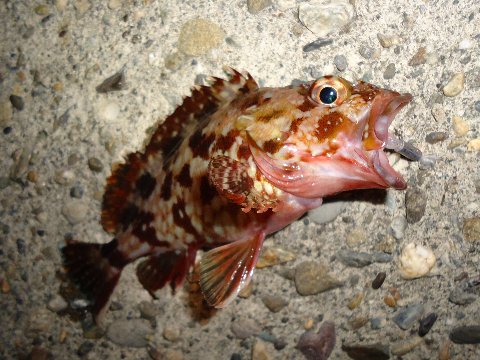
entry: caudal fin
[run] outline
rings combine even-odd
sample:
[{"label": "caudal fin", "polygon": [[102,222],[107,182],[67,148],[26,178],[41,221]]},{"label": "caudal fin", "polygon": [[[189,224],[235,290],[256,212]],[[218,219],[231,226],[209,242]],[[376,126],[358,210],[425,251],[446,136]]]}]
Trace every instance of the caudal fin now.
[{"label": "caudal fin", "polygon": [[79,287],[92,303],[92,312],[97,323],[100,322],[110,302],[110,298],[119,279],[122,270],[126,263],[117,248],[118,241],[115,239],[106,244],[96,244],[80,242],[72,240],[68,241],[66,246],[62,250],[65,267],[69,276]]}]

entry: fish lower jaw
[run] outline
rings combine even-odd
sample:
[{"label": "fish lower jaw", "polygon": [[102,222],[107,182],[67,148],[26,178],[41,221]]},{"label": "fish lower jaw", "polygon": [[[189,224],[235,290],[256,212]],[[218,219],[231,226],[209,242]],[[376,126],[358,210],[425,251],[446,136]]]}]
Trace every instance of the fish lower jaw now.
[{"label": "fish lower jaw", "polygon": [[374,169],[380,177],[381,177],[388,187],[401,190],[406,188],[407,184],[403,178],[390,164],[386,154],[382,149],[370,151],[370,158]]}]

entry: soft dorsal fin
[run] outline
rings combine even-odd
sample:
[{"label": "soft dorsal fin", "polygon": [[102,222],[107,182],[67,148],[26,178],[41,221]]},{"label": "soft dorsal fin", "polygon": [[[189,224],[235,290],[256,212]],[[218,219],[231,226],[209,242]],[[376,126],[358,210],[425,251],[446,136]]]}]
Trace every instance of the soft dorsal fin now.
[{"label": "soft dorsal fin", "polygon": [[222,105],[229,102],[240,94],[244,94],[258,89],[258,85],[249,73],[245,75],[231,68],[224,69],[229,76],[228,81],[220,78],[210,78],[211,86],[197,86],[192,89],[191,96],[185,97],[182,104],[177,107],[173,113],[166,118],[164,122],[159,125],[152,136],[150,141],[146,148],[147,155],[160,151],[165,159],[177,148],[185,136],[185,130],[190,128],[203,120],[209,115],[216,111]]}]

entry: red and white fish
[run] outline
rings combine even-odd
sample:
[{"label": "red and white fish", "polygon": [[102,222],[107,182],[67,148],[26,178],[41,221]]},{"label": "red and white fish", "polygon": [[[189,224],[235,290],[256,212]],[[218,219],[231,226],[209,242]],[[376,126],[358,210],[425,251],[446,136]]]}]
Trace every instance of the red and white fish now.
[{"label": "red and white fish", "polygon": [[405,189],[407,183],[389,164],[384,148],[396,140],[388,132],[389,125],[399,110],[412,100],[411,95],[378,88],[364,82],[353,84],[340,77],[326,76],[311,82],[279,88],[260,88],[251,76],[230,69],[228,81],[213,77],[211,86],[198,86],[156,130],[144,151],[129,154],[124,164],[115,169],[108,180],[102,207],[102,224],[105,230],[113,235],[113,240],[105,245],[71,241],[62,250],[67,271],[89,297],[97,321],[106,308],[124,267],[140,257],[146,258],[137,268],[138,280],[151,294],[169,283],[174,290],[180,285],[194,264],[198,249],[206,251],[200,261],[200,287],[209,305],[220,308],[226,306],[251,279],[265,236],[290,224],[307,211],[320,205],[323,197],[347,190],[373,188]]}]

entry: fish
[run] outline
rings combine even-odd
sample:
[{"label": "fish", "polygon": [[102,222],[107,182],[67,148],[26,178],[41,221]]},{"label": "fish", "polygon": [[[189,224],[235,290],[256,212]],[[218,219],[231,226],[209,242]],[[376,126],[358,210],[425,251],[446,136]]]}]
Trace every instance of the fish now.
[{"label": "fish", "polygon": [[354,83],[337,76],[325,76],[318,79],[284,87],[260,87],[250,74],[227,68],[227,79],[211,77],[209,85],[194,86],[191,93],[156,129],[143,150],[128,154],[124,163],[114,168],[106,183],[101,212],[101,224],[113,240],[103,244],[67,240],[62,252],[65,271],[88,298],[95,321],[102,321],[123,269],[129,264],[143,257],[136,270],[139,282],[151,295],[168,284],[174,292],[181,285],[196,263],[197,253],[203,252],[198,264],[200,290],[210,307],[222,308],[229,304],[251,279],[266,236],[289,225],[308,211],[321,205],[324,197],[350,190],[378,188],[406,189],[407,182],[390,164],[386,152],[389,147],[400,153],[405,147],[410,154],[416,150],[389,132],[389,127],[397,113],[412,100],[412,95],[381,88],[362,81]]}]

